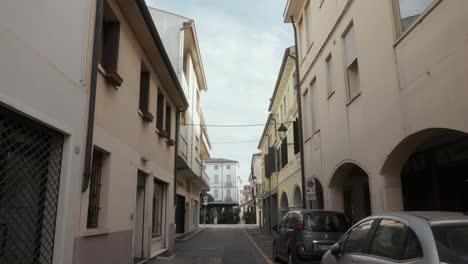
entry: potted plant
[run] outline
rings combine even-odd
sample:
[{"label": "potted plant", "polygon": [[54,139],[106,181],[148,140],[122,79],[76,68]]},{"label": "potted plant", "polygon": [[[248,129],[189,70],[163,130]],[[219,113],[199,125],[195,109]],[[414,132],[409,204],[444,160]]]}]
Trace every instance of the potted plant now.
[{"label": "potted plant", "polygon": [[163,138],[167,138],[167,132],[163,130],[158,130],[157,132],[160,137]]},{"label": "potted plant", "polygon": [[167,139],[167,141],[166,141],[169,146],[174,146],[175,144],[175,140],[171,139]]},{"label": "potted plant", "polygon": [[150,112],[146,111],[142,113],[144,114],[143,115],[142,117],[145,122],[149,123],[153,121],[154,117]]},{"label": "potted plant", "polygon": [[120,87],[123,82],[123,80],[120,75],[116,72],[111,70],[106,70],[105,75],[105,79],[114,86],[116,87]]}]

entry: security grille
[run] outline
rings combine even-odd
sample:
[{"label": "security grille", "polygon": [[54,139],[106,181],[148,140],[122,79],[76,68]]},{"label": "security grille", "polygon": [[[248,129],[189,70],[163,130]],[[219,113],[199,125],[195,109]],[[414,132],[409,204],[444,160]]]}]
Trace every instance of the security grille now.
[{"label": "security grille", "polygon": [[63,140],[62,135],[0,106],[0,263],[17,264],[45,264],[52,263],[60,175]]}]

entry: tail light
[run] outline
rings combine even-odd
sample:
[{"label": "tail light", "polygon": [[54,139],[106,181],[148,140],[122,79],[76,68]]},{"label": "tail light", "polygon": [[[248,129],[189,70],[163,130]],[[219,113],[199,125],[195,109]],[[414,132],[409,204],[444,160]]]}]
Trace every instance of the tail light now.
[{"label": "tail light", "polygon": [[301,253],[305,252],[305,250],[304,246],[298,246],[297,249],[297,253]]},{"label": "tail light", "polygon": [[304,222],[300,221],[298,221],[296,225],[296,230],[303,230],[304,228]]}]

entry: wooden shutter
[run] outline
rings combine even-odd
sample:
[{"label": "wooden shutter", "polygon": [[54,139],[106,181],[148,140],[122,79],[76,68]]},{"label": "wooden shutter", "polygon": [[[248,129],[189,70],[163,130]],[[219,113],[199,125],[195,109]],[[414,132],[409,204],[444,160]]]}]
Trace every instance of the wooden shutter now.
[{"label": "wooden shutter", "polygon": [[287,165],[288,161],[288,149],[287,138],[286,136],[282,142],[281,150],[282,154],[282,168],[283,168]]},{"label": "wooden shutter", "polygon": [[161,131],[163,130],[164,106],[164,97],[162,94],[158,94],[157,101],[157,116],[156,125],[158,130]]},{"label": "wooden shutter", "polygon": [[166,127],[167,139],[171,139],[171,129],[172,123],[171,125],[172,114],[172,110],[171,106],[168,105],[166,108]]},{"label": "wooden shutter", "polygon": [[139,109],[143,112],[148,112],[149,98],[149,72],[142,71],[140,75],[140,92],[139,105]]},{"label": "wooden shutter", "polygon": [[118,56],[119,45],[120,33],[120,23],[115,21],[105,21],[103,25],[104,37],[103,46],[104,44],[104,64],[103,66],[106,71],[110,71],[117,72]]},{"label": "wooden shutter", "polygon": [[296,154],[300,152],[300,148],[299,144],[300,144],[299,136],[298,119],[298,118],[295,119],[297,120],[293,122],[293,127],[294,145],[294,154]]}]

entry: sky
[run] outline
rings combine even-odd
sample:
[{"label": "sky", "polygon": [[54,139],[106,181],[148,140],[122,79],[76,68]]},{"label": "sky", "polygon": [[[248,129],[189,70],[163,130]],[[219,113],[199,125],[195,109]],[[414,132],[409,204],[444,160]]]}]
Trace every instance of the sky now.
[{"label": "sky", "polygon": [[[272,95],[285,49],[294,44],[293,32],[291,24],[284,24],[281,17],[287,0],[146,0],[148,5],[174,13],[194,20],[197,32],[207,83],[208,91],[201,94],[201,102],[206,124],[211,125],[265,124],[268,114],[269,101]],[[251,155],[257,152],[258,141],[263,130],[263,126],[249,127],[223,128],[208,127],[209,138],[212,143],[211,157],[231,159],[239,161],[238,175],[242,180],[242,185],[247,184],[250,171]],[[258,140],[254,142],[236,144],[216,144],[227,142],[249,141]]]}]

